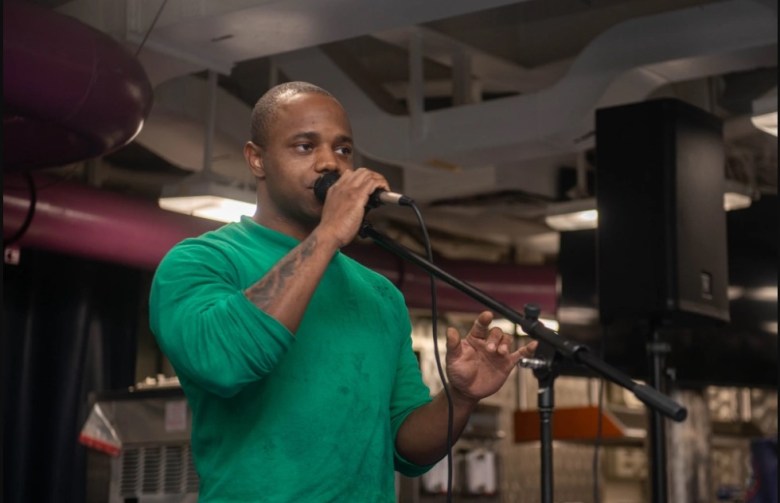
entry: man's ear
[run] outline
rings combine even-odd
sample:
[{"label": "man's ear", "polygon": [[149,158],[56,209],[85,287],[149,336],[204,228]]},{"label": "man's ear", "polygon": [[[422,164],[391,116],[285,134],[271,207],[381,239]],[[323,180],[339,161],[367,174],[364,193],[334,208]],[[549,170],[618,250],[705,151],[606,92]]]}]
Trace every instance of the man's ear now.
[{"label": "man's ear", "polygon": [[244,156],[251,171],[255,177],[260,179],[265,178],[265,172],[263,167],[262,148],[250,141],[245,144],[243,151]]}]

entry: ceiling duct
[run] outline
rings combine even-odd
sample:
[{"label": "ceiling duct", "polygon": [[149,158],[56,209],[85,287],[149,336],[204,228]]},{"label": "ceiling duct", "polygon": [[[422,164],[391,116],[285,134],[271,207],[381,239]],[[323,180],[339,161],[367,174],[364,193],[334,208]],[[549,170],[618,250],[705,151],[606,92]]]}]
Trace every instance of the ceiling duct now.
[{"label": "ceiling duct", "polygon": [[4,169],[27,169],[62,165],[95,157],[111,152],[129,143],[140,131],[152,105],[152,89],[141,64],[119,44],[107,35],[71,18],[50,10],[25,3],[8,1],[3,3],[3,63],[4,85]]},{"label": "ceiling duct", "polygon": [[312,81],[334,93],[342,102],[350,115],[361,148],[372,158],[421,167],[437,162],[467,168],[575,152],[592,146],[595,108],[645,100],[652,91],[666,84],[709,76],[729,71],[775,65],[777,37],[776,16],[772,16],[765,5],[749,0],[731,0],[629,20],[604,32],[579,54],[563,78],[548,88],[537,92],[492,100],[474,104],[425,112],[416,118],[392,116],[379,109],[358,86],[319,49],[311,48],[275,56],[275,62],[290,79]]}]

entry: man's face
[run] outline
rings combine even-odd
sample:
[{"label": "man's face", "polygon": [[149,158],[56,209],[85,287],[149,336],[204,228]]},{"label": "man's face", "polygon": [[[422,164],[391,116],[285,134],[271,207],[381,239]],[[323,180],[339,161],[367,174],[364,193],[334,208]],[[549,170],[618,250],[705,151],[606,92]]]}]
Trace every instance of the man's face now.
[{"label": "man's face", "polygon": [[313,184],[326,171],[342,172],[353,168],[353,144],[350,124],[343,108],[333,98],[315,93],[304,93],[288,98],[280,105],[267,132],[266,146],[259,149],[262,166],[260,181],[260,220],[265,224],[283,230],[292,226],[294,231],[310,231],[319,222],[322,206],[313,193]]}]

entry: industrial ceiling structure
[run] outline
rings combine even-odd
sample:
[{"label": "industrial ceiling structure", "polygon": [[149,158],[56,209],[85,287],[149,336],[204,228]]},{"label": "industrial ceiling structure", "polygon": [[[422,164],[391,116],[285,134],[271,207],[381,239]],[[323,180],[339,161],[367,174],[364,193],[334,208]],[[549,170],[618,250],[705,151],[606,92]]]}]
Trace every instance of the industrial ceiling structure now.
[{"label": "industrial ceiling structure", "polygon": [[[83,448],[76,449],[76,418],[87,392],[126,385],[155,346],[145,323],[149,279],[163,255],[178,241],[216,228],[220,223],[162,210],[157,201],[166,191],[208,174],[240,192],[252,192],[255,185],[242,155],[254,103],[273,84],[300,79],[325,87],[342,102],[351,118],[359,163],[385,174],[392,188],[417,200],[429,230],[438,265],[516,309],[533,302],[560,323],[561,334],[593,348],[626,373],[645,380],[648,372],[646,327],[599,326],[593,241],[573,251],[565,245],[581,233],[558,233],[544,218],[565,203],[593,200],[598,185],[595,116],[599,109],[660,98],[678,98],[723,120],[726,180],[752,197],[753,207],[728,213],[730,252],[729,325],[671,331],[668,365],[678,384],[741,386],[777,387],[777,138],[755,127],[752,116],[769,111],[777,112],[777,0],[3,0],[4,147],[3,152],[3,244],[6,266],[6,331],[17,336],[2,339],[11,410],[13,485],[49,495],[52,502],[83,484]],[[411,310],[431,307],[429,277],[375,247],[363,246],[364,263],[388,277],[401,290]],[[413,250],[422,251],[419,224],[407,208],[381,207],[368,215],[377,228]],[[438,308],[452,316],[482,308],[452,289],[440,288]],[[631,285],[625,295],[633,296],[647,285]],[[680,187],[683,197],[698,187]]]},{"label": "industrial ceiling structure", "polygon": [[[271,85],[287,80],[307,80],[330,90],[345,106],[352,119],[360,163],[384,173],[395,190],[413,197],[421,206],[438,253],[448,257],[539,264],[555,256],[559,235],[544,223],[543,217],[557,202],[593,197],[592,172],[597,161],[593,117],[599,108],[664,97],[684,100],[722,119],[727,152],[726,177],[745,186],[754,199],[777,193],[777,138],[755,128],[750,119],[759,103],[772,100],[776,111],[777,69],[777,2],[769,0],[483,0],[370,0],[232,0],[219,2],[187,0],[38,0],[27,2],[76,19],[111,36],[137,56],[153,88],[153,105],[138,136],[128,145],[92,162],[52,168],[54,174],[80,177],[99,189],[155,200],[167,187],[207,168],[241,186],[252,187],[253,182],[242,155],[252,104]],[[372,215],[383,227],[410,246],[417,244],[415,215],[385,207]]]}]

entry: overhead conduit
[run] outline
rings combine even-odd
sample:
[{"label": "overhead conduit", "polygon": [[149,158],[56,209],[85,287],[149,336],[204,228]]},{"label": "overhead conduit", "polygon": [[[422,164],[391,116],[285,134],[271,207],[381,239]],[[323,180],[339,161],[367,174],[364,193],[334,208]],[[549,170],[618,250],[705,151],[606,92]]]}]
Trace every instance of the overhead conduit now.
[{"label": "overhead conduit", "polygon": [[[31,224],[19,243],[23,247],[39,248],[153,271],[165,254],[179,241],[217,228],[221,223],[160,210],[153,202],[140,200],[65,181],[34,175],[34,181],[37,188],[35,212]],[[437,265],[451,274],[471,284],[509,306],[519,310],[528,302],[537,303],[548,316],[555,313],[557,301],[556,279],[557,271],[554,266],[523,266],[512,264],[489,264],[476,262],[437,260]],[[355,244],[344,250],[346,254],[390,279],[404,294],[410,307],[428,308],[430,301],[429,279],[425,272],[415,266],[407,266],[400,259],[376,246]],[[24,177],[17,175],[6,176],[3,191],[3,236],[13,235],[24,223],[31,205],[31,197]],[[441,284],[439,306],[441,310],[470,312],[481,309],[477,303],[452,287]]]},{"label": "overhead conduit", "polygon": [[[36,188],[34,215],[27,230],[18,242],[20,246],[45,249],[149,270],[154,269],[167,251],[179,241],[216,228],[219,223],[162,210],[153,202],[127,197],[101,190],[36,174],[32,177]],[[16,232],[25,223],[31,203],[30,190],[24,176],[7,175],[4,180],[3,195],[3,229],[4,239]]]},{"label": "overhead conduit", "polygon": [[5,1],[3,5],[3,79],[5,108],[3,117],[4,171],[56,166],[104,155],[129,143],[139,132],[152,105],[152,88],[140,63],[119,44],[105,34],[78,21],[45,8],[15,1]]},{"label": "overhead conduit", "polygon": [[[722,73],[775,65],[777,56],[776,13],[763,3],[751,0],[731,0],[629,20],[608,30],[595,39],[574,61],[566,75],[551,87],[538,92],[492,100],[470,105],[425,112],[418,119],[389,115],[374,104],[359,87],[318,48],[305,49],[276,56],[274,62],[291,79],[312,81],[335,93],[349,113],[355,132],[368,131],[372,134],[359,135],[361,149],[374,158],[390,162],[422,165],[429,161],[443,161],[466,168],[516,161],[583,150],[582,140],[592,133],[595,108],[644,100],[653,91],[664,85]],[[413,193],[412,187],[404,187],[404,192]]]}]

